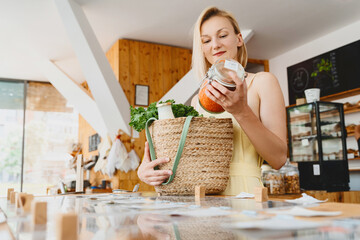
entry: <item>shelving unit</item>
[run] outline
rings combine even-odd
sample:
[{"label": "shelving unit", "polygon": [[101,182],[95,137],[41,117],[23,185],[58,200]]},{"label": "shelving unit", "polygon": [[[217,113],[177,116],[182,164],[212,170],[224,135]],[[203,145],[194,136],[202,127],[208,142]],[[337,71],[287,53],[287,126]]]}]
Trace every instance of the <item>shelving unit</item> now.
[{"label": "shelving unit", "polygon": [[[344,108],[344,114],[349,114],[356,113],[360,112],[360,107],[359,105],[355,105],[355,106],[348,108]],[[349,172],[358,172],[360,171],[360,167],[351,167],[353,168],[349,168]],[[347,138],[352,137],[354,137],[355,133],[353,132],[347,132]],[[356,157],[358,158],[349,158],[348,161],[353,161],[360,160],[360,157]]]},{"label": "shelving unit", "polygon": [[317,101],[317,102],[300,105],[287,108],[287,114],[288,140],[290,161],[297,162],[300,173],[300,184],[301,188],[309,190],[345,191],[349,190],[349,168],[347,159],[346,134],[344,123],[344,117],[343,104],[339,103]]},{"label": "shelving unit", "polygon": [[[359,113],[360,111],[360,105],[357,104],[352,107],[350,107],[344,108],[344,115],[355,113]],[[295,119],[298,120],[308,121],[310,120],[308,115],[303,115],[305,116],[300,116],[297,118]],[[292,140],[301,141],[301,139],[306,138],[310,139],[317,135],[313,135],[311,136],[299,137],[299,139],[294,139]],[[347,132],[347,138],[350,138],[355,136],[354,132]],[[355,172],[360,171],[360,167],[359,167],[349,169],[350,172]],[[360,160],[360,158],[349,158],[348,161]],[[296,105],[290,105],[292,106],[288,106],[287,108],[295,106]],[[325,100],[329,100],[331,99],[327,99]],[[304,127],[306,125],[305,123]]]}]

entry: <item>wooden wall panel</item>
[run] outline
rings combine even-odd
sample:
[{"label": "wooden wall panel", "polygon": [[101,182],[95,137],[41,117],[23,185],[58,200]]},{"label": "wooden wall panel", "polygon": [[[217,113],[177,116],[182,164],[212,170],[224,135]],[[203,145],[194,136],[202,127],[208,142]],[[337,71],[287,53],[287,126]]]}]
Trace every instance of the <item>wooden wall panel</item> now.
[{"label": "wooden wall panel", "polygon": [[109,50],[106,54],[106,56],[112,68],[117,79],[119,79],[119,50],[118,52],[119,46],[119,41],[116,41],[112,47]]},{"label": "wooden wall panel", "polygon": [[180,56],[179,54],[180,52],[178,48],[171,48],[171,83],[170,85],[172,86],[176,84],[180,79],[179,72],[180,60]]},{"label": "wooden wall panel", "polygon": [[[131,40],[118,40],[110,49],[106,55],[115,74],[125,93],[130,104],[134,107],[135,99],[135,84],[149,85],[149,103],[157,101],[169,90],[190,70],[191,62],[191,50],[180,48]],[[110,179],[107,175],[92,170],[90,179],[91,185],[99,185],[103,179],[111,181],[114,189],[120,188],[130,190],[139,182],[136,171],[131,171],[127,173],[119,171],[115,173],[114,177]],[[84,119],[80,117],[79,124],[79,138],[83,146],[84,156],[87,158],[95,152],[88,153],[88,137],[96,132],[91,127]],[[128,151],[133,148],[141,159],[144,153],[144,146],[146,139],[144,131],[142,131],[139,138],[135,138],[133,146],[131,143],[131,136],[121,135],[121,139]],[[141,183],[140,188],[141,191],[154,191],[154,187]]]},{"label": "wooden wall panel", "polygon": [[138,84],[145,85],[149,85],[149,81],[152,61],[151,56],[152,47],[150,46],[153,45],[149,43],[145,43],[141,42],[139,48],[139,57],[138,55],[139,61],[139,66],[140,64],[139,73],[139,80]]},{"label": "wooden wall panel", "polygon": [[161,49],[161,55],[162,57],[161,62],[162,66],[161,67],[162,71],[163,89],[163,94],[164,94],[170,90],[174,84],[172,78],[173,76],[171,72],[171,60],[172,62],[171,55],[171,47],[167,46],[162,46]]},{"label": "wooden wall panel", "polygon": [[[129,41],[130,62],[129,71],[130,69],[130,79],[131,83],[136,84],[140,84],[140,50],[139,48],[140,42],[136,41]],[[132,90],[134,93],[134,97],[135,95],[135,85],[134,88]],[[133,100],[133,105],[134,103],[134,98]]]},{"label": "wooden wall panel", "polygon": [[151,55],[151,62],[150,77],[149,81],[150,91],[150,97],[149,99],[150,103],[157,101],[163,96],[163,90],[161,68],[161,55],[160,46],[152,44]]},{"label": "wooden wall panel", "polygon": [[119,40],[118,43],[118,49],[114,49],[119,53],[118,68],[119,73],[119,77],[118,79],[125,94],[130,104],[133,105],[134,103],[134,91],[131,90],[135,87],[133,85],[130,79],[130,54],[129,41],[125,40]]}]

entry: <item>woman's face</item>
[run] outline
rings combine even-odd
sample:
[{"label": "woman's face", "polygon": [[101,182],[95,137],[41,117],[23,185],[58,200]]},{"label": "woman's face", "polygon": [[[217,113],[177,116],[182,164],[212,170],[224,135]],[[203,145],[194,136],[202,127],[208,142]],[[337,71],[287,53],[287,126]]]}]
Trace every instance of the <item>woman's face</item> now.
[{"label": "woman's face", "polygon": [[238,47],[242,46],[243,42],[241,34],[236,34],[233,27],[231,23],[227,18],[219,16],[214,16],[204,22],[201,27],[200,32],[201,32],[202,50],[206,59],[213,65],[218,59],[236,59]]}]

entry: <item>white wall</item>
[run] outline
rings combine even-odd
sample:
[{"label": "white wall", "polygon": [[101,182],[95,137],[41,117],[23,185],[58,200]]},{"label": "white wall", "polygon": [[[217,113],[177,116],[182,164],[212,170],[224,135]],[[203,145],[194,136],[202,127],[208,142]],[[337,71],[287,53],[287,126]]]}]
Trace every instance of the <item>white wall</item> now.
[{"label": "white wall", "polygon": [[287,73],[287,67],[332,50],[360,39],[360,20],[343,28],[337,30],[331,33],[310,42],[304,45],[298,47],[281,55],[269,60],[269,64],[270,70],[278,79],[283,92],[286,105],[288,105],[288,96]]},{"label": "white wall", "polygon": [[[278,79],[283,92],[286,105],[289,105],[288,95],[287,72],[287,67],[332,50],[358,40],[360,39],[360,20],[349,25],[310,42],[269,60],[270,72],[276,75]],[[352,172],[350,175],[350,190],[360,190],[360,172]],[[345,116],[345,125],[348,125],[352,123],[360,124],[360,113],[353,114],[349,114]],[[360,100],[360,96],[359,95],[348,98],[341,99],[334,101],[344,103],[346,102],[355,103]],[[347,139],[347,148],[357,149],[357,145],[353,136]],[[356,160],[356,161],[349,161],[349,165],[355,167],[360,165],[360,161]],[[356,81],[359,81],[360,76],[357,76]]]}]

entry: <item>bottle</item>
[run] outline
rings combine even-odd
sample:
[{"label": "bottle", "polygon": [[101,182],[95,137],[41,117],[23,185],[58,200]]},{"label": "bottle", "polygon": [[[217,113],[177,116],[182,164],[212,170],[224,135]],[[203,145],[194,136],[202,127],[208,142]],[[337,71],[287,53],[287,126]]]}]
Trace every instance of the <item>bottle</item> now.
[{"label": "bottle", "polygon": [[172,107],[171,108],[172,104],[171,102],[167,102],[165,103],[161,103],[156,105],[158,109],[158,119],[170,119],[175,118],[173,114]]},{"label": "bottle", "polygon": [[243,80],[245,79],[246,75],[245,71],[242,65],[238,62],[232,59],[221,59],[214,63],[210,68],[206,74],[201,84],[199,92],[199,102],[201,107],[207,111],[213,113],[221,113],[225,111],[220,105],[216,103],[206,96],[205,92],[207,84],[211,84],[212,81],[216,81],[230,90],[233,91],[236,89],[236,84],[230,79],[229,72],[231,71],[235,72],[240,79]]}]

